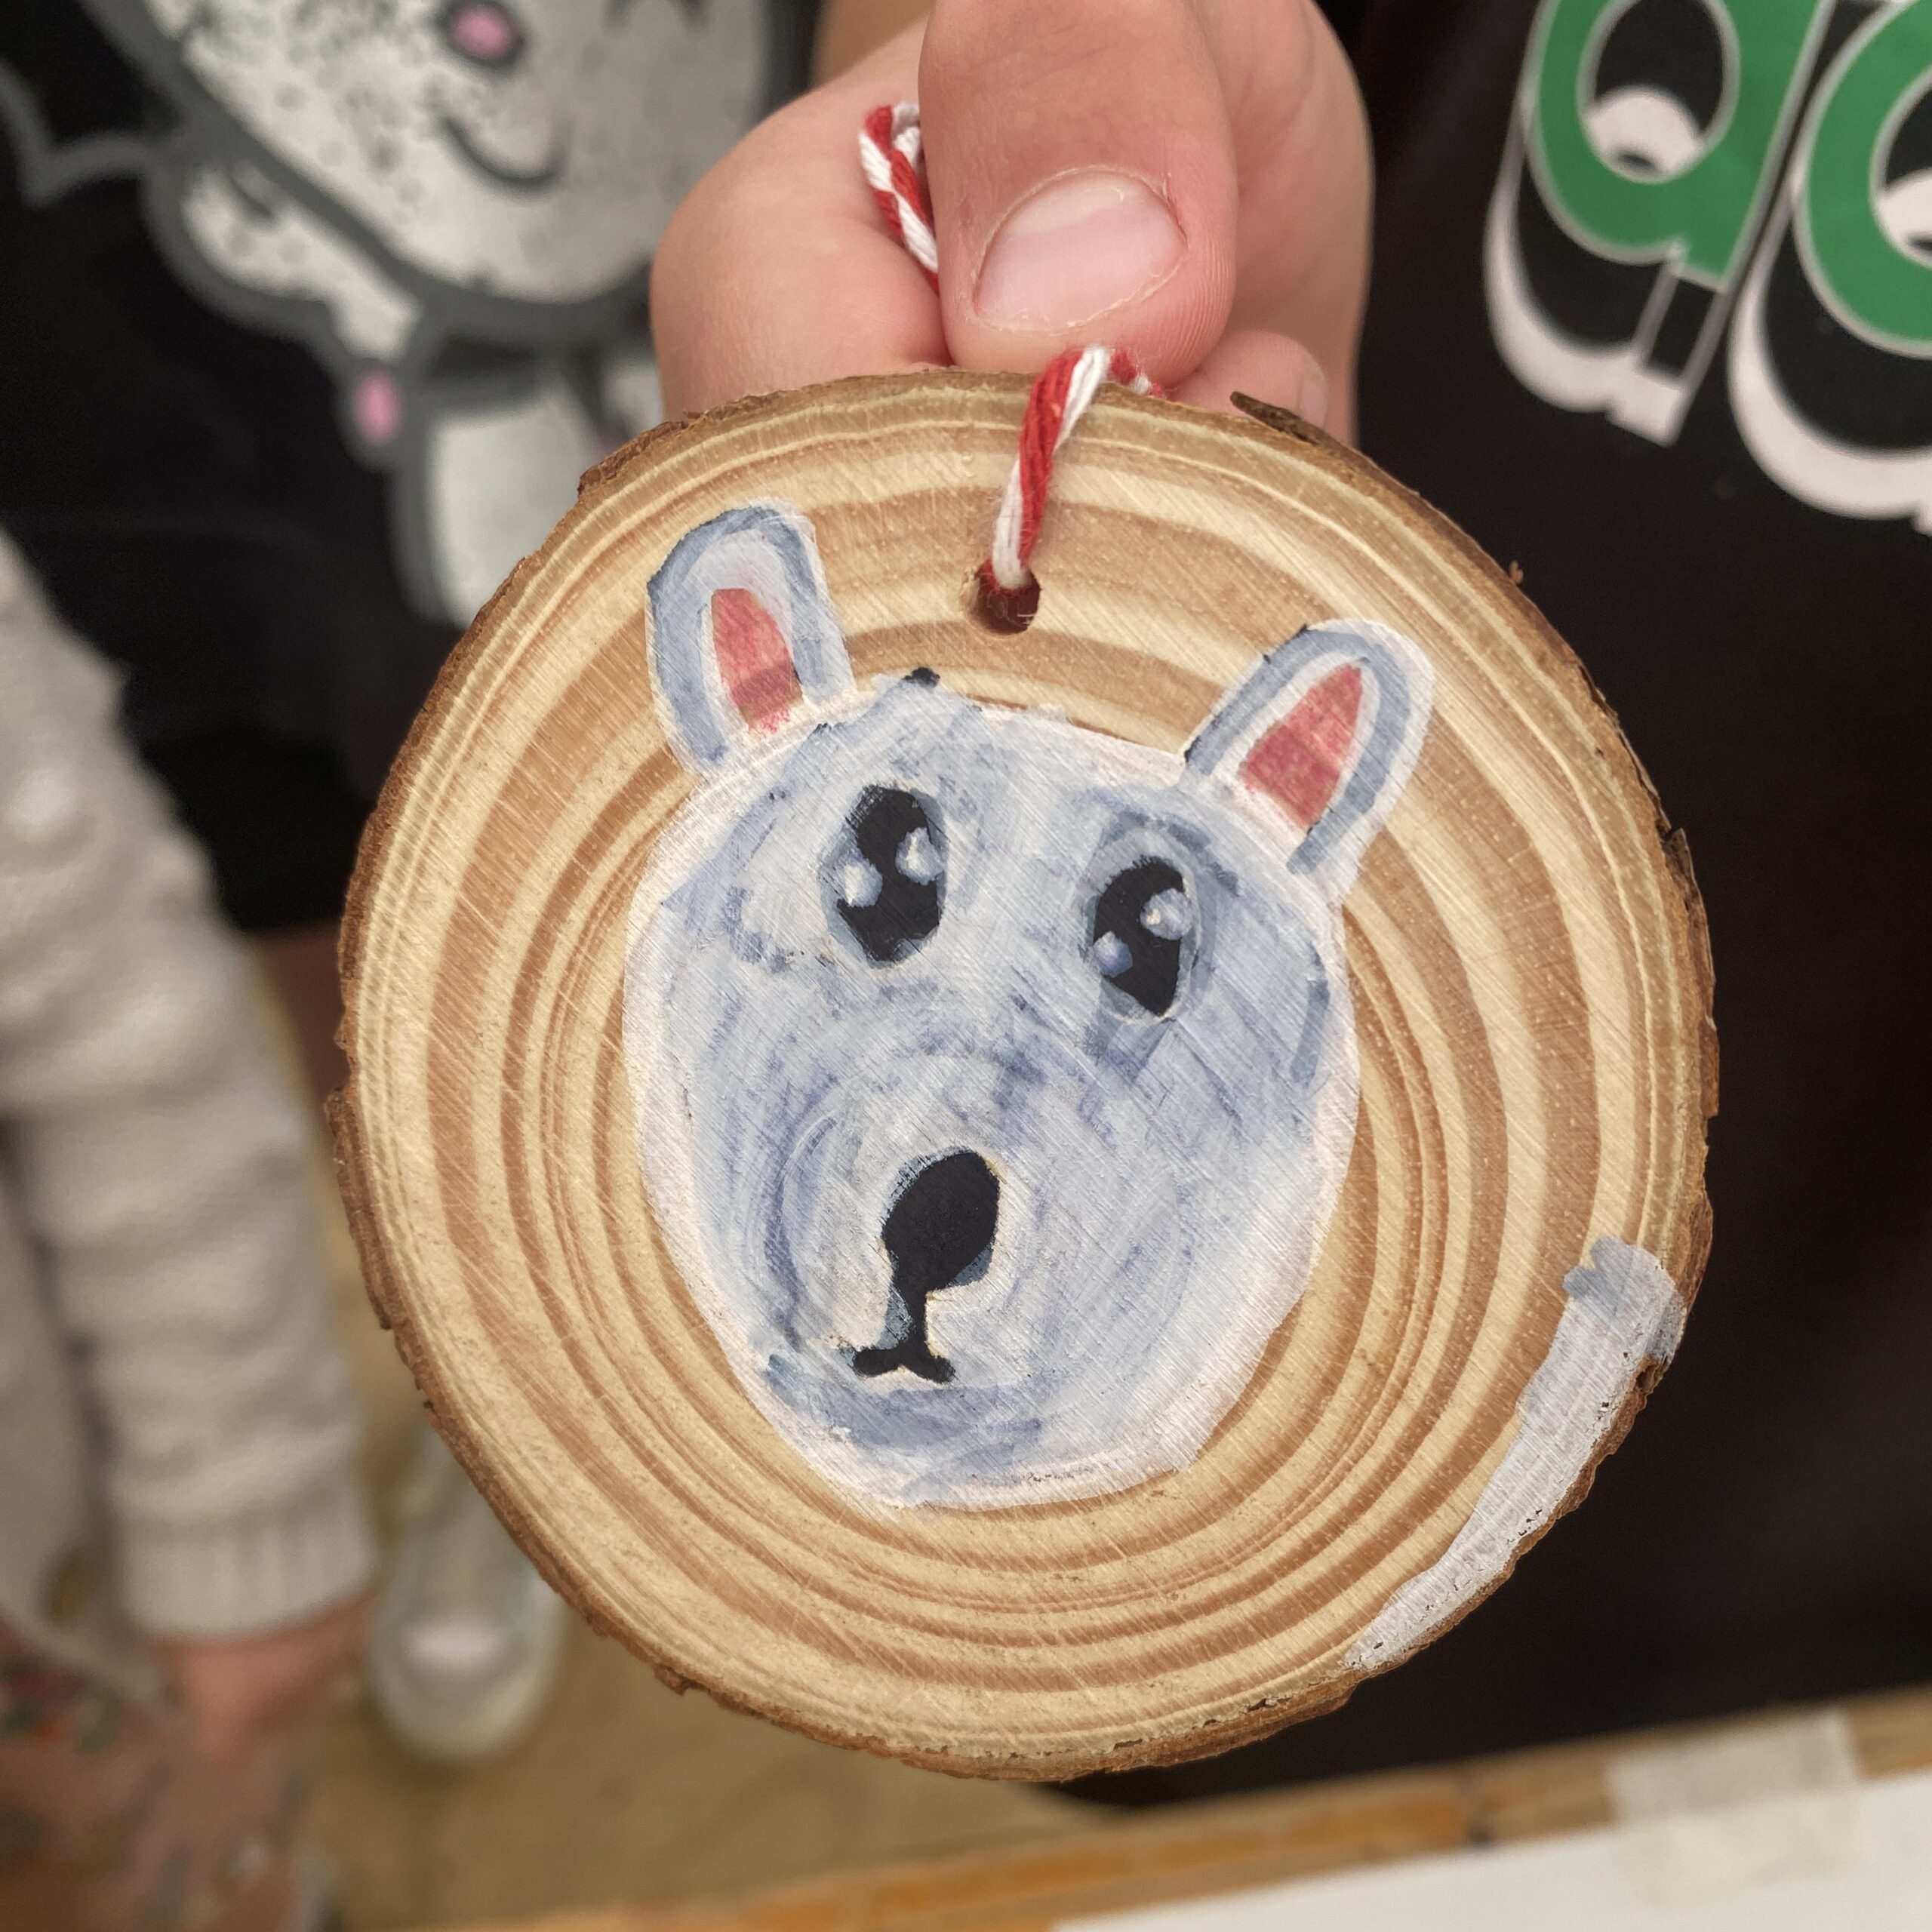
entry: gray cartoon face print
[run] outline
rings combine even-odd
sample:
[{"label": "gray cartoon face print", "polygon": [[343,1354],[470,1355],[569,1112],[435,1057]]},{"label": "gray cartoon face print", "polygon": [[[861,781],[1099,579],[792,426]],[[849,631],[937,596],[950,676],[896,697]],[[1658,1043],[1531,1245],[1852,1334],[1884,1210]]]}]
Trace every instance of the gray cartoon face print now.
[{"label": "gray cartoon face print", "polygon": [[0,103],[32,196],[45,200],[104,174],[140,176],[149,229],[175,272],[211,303],[246,322],[302,340],[334,375],[344,435],[362,459],[389,473],[398,563],[412,601],[424,612],[463,623],[568,506],[582,470],[660,414],[644,311],[649,262],[670,213],[701,173],[752,123],[775,78],[774,0],[81,0],[101,29],[162,99],[173,124],[162,131],[53,146],[27,89],[0,69]]},{"label": "gray cartoon face print", "polygon": [[1183,759],[1104,737],[1048,715],[974,703],[920,671],[857,691],[805,521],[783,505],[728,512],[685,538],[652,583],[651,664],[672,740],[703,782],[659,844],[633,905],[624,1008],[626,1044],[646,1186],[680,1267],[749,1396],[795,1449],[827,1478],[876,1503],[983,1507],[1106,1493],[1189,1462],[1238,1395],[1306,1282],[1352,1145],[1358,1075],[1338,911],[1362,852],[1402,792],[1426,728],[1432,674],[1413,645],[1367,623],[1318,626],[1268,654],[1225,697]]},{"label": "gray cartoon face print", "polygon": [[448,288],[459,309],[471,296],[548,305],[580,302],[619,286],[646,264],[672,210],[697,175],[750,120],[762,78],[757,14],[745,0],[92,0],[104,20],[140,11],[165,42],[167,63],[261,151],[394,263]]}]

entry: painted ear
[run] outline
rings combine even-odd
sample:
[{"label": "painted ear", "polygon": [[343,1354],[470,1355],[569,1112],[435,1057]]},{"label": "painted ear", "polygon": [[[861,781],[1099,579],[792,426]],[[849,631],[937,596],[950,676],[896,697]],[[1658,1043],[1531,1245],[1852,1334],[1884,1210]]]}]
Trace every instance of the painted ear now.
[{"label": "painted ear", "polygon": [[701,771],[717,771],[760,736],[777,732],[802,706],[835,702],[854,688],[844,636],[831,603],[810,522],[791,506],[770,501],[724,512],[681,537],[649,584],[648,657],[660,712],[673,746],[686,763]]},{"label": "painted ear", "polygon": [[1235,786],[1279,814],[1296,835],[1290,868],[1312,878],[1331,898],[1340,899],[1352,884],[1362,854],[1386,819],[1412,773],[1429,718],[1433,670],[1418,647],[1391,629],[1367,621],[1344,620],[1306,628],[1266,656],[1225,696],[1185,754],[1190,777]]}]

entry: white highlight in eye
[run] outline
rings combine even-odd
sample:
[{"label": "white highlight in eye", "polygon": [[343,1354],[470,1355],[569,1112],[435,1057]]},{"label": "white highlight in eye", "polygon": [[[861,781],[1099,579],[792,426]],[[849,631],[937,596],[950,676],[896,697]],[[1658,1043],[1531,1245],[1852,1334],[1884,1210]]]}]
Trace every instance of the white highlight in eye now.
[{"label": "white highlight in eye", "polygon": [[883,885],[880,873],[872,864],[860,859],[849,861],[841,869],[839,879],[839,896],[841,904],[856,908],[869,907],[877,902]]},{"label": "white highlight in eye", "polygon": [[1107,978],[1116,978],[1126,971],[1132,963],[1132,952],[1124,941],[1115,932],[1104,931],[1093,942],[1091,955],[1097,969]]},{"label": "white highlight in eye", "polygon": [[939,877],[943,868],[939,853],[927,829],[919,826],[909,832],[901,843],[896,857],[897,867],[902,875],[917,884],[930,884]]},{"label": "white highlight in eye", "polygon": [[1185,892],[1171,888],[1152,897],[1144,906],[1140,915],[1140,923],[1150,934],[1168,940],[1179,942],[1194,929],[1194,909]]}]

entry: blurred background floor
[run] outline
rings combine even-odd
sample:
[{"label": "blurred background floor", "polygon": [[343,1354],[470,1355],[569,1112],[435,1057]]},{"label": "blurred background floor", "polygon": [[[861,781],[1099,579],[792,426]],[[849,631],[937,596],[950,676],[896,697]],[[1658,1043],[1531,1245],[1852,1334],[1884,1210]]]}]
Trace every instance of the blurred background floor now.
[{"label": "blurred background floor", "polygon": [[[558,1694],[531,1735],[502,1761],[472,1771],[442,1771],[418,1764],[387,1740],[364,1702],[338,1712],[328,1726],[309,1816],[309,1838],[334,1866],[349,1932],[394,1932],[621,1901],[642,1903],[771,1884],[843,1866],[1007,1843],[1091,1825],[1097,1814],[1080,1801],[1028,1787],[961,1781],[817,1743],[720,1708],[700,1692],[675,1695],[627,1652],[573,1620]],[[340,1326],[368,1414],[368,1466],[380,1512],[407,1464],[420,1407],[413,1386],[365,1298],[339,1204],[318,1159]]]}]

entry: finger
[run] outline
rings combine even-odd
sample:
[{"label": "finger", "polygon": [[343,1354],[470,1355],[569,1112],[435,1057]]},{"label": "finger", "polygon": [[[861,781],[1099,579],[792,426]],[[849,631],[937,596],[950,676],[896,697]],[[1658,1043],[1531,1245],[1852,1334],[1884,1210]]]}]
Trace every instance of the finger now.
[{"label": "finger", "polygon": [[857,140],[866,112],[879,104],[912,97],[920,30],[914,28],[828,85],[770,118],[703,177],[669,224],[654,264],[651,298],[652,328],[669,414],[684,414],[737,397],[861,373],[889,373],[948,360],[937,301],[923,272],[883,223],[859,168]]},{"label": "finger", "polygon": [[1173,389],[1176,399],[1206,408],[1232,413],[1235,392],[1280,405],[1315,426],[1343,432],[1330,420],[1330,385],[1319,361],[1306,346],[1287,337],[1269,331],[1232,331],[1210,352],[1199,369]]},{"label": "finger", "polygon": [[928,26],[918,78],[925,147],[940,250],[942,304],[952,358],[965,368],[1032,370],[1072,343],[1103,339],[1130,349],[1157,381],[1171,383],[1192,372],[1225,331],[1235,291],[1236,172],[1232,137],[1211,50],[1189,5],[1172,0],[938,0]]},{"label": "finger", "polygon": [[1323,366],[1334,397],[1331,427],[1341,435],[1367,285],[1372,175],[1366,117],[1351,65],[1314,0],[1197,0],[1198,16],[1224,89],[1236,152],[1239,196],[1236,241],[1237,289],[1231,320],[1234,328],[1278,331],[1309,346]]}]

